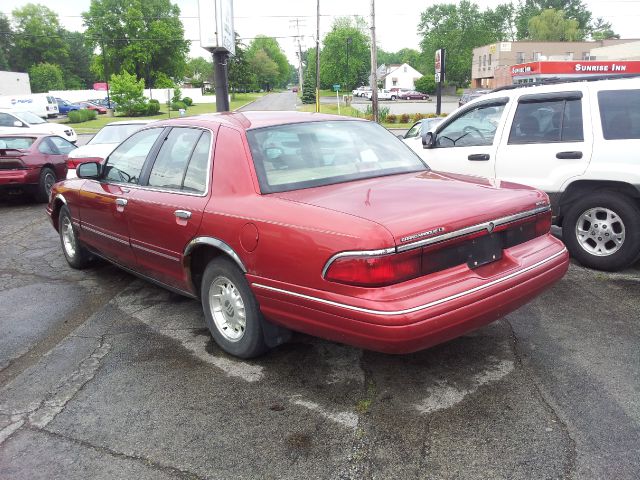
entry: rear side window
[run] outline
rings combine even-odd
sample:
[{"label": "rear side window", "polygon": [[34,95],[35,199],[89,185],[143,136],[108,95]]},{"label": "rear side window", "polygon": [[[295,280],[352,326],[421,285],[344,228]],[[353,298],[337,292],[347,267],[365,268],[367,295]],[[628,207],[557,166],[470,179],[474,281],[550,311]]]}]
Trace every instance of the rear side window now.
[{"label": "rear side window", "polygon": [[509,136],[508,144],[527,144],[561,142],[578,142],[584,140],[583,131],[582,110],[581,99],[554,99],[546,101],[524,102],[519,102]]},{"label": "rear side window", "polygon": [[598,92],[598,99],[603,135],[606,140],[625,139],[636,139],[640,138],[640,90],[620,90],[602,91]]}]

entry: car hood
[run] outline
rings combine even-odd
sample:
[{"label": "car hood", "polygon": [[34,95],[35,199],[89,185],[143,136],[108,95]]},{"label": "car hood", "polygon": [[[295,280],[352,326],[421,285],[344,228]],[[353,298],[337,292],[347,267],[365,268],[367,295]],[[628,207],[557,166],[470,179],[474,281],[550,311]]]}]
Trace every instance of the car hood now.
[{"label": "car hood", "polygon": [[83,145],[74,150],[69,154],[69,158],[79,158],[98,157],[103,159],[107,157],[115,148],[120,143],[111,143],[107,144],[91,144]]},{"label": "car hood", "polygon": [[283,199],[333,210],[373,221],[385,227],[393,236],[397,244],[458,230],[469,226],[487,222],[548,205],[548,195],[531,187],[481,178],[435,172],[396,175],[301,190],[273,194]]}]

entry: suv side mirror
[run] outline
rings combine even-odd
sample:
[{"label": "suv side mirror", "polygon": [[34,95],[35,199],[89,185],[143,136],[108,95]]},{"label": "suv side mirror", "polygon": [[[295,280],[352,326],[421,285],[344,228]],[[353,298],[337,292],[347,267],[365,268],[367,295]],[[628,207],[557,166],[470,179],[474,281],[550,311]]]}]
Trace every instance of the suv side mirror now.
[{"label": "suv side mirror", "polygon": [[76,174],[78,178],[89,179],[99,179],[101,172],[101,164],[94,162],[86,162],[78,165],[76,169]]},{"label": "suv side mirror", "polygon": [[430,131],[426,131],[422,136],[422,141],[423,149],[428,149],[433,148],[435,140],[435,134]]}]

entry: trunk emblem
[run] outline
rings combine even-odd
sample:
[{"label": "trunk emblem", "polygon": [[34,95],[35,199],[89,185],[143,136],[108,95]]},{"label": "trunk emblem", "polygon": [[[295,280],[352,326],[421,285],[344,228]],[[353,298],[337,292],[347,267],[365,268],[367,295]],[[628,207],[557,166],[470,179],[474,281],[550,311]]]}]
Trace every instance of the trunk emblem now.
[{"label": "trunk emblem", "polygon": [[489,222],[488,226],[487,224],[487,229],[490,234],[494,229],[495,227],[495,225],[493,222]]},{"label": "trunk emblem", "polygon": [[443,232],[445,230],[444,227],[438,227],[431,230],[423,232],[417,234],[404,237],[400,239],[401,242],[405,242],[428,236],[435,235],[435,234]]}]

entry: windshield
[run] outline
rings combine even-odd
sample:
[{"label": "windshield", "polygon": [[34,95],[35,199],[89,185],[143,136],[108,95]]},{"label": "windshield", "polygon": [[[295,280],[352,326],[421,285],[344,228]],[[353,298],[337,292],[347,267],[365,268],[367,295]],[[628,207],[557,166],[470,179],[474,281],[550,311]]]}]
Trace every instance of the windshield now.
[{"label": "windshield", "polygon": [[102,128],[87,144],[102,144],[119,143],[144,126],[144,124],[123,124],[121,125],[109,125]]},{"label": "windshield", "polygon": [[28,137],[0,137],[0,149],[28,149],[34,142],[36,138]]},{"label": "windshield", "polygon": [[42,124],[47,122],[35,114],[30,112],[12,112],[14,116],[25,123],[30,124]]},{"label": "windshield", "polygon": [[387,175],[421,171],[429,169],[422,160],[391,133],[376,123],[359,121],[327,121],[289,124],[246,131],[262,193],[280,192],[326,185]]}]

